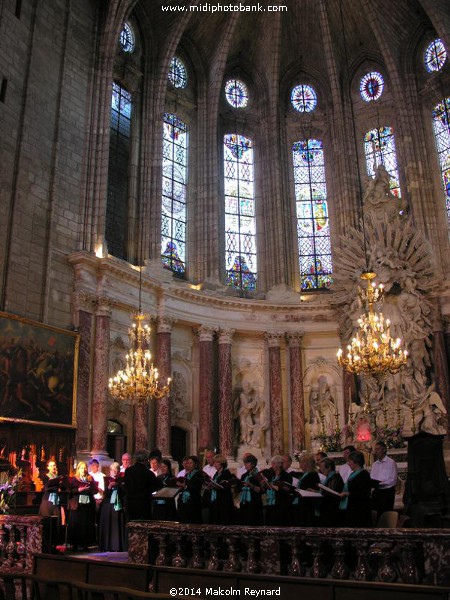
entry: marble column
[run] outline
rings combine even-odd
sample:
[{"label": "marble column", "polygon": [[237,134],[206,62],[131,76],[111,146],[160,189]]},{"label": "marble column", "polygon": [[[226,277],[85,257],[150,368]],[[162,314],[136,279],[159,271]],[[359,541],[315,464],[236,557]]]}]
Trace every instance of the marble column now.
[{"label": "marble column", "polygon": [[[440,329],[433,332],[433,359],[435,375],[435,390],[440,396],[447,411],[448,416],[450,413],[450,387],[449,364],[449,358],[447,354],[446,335],[442,329]],[[450,435],[450,418],[447,417],[447,434]]]},{"label": "marble column", "polygon": [[[165,385],[171,376],[171,332],[174,319],[163,316],[159,316],[157,326],[157,343],[156,364],[159,374],[159,380],[161,385]],[[171,432],[170,411],[170,391],[167,395],[156,401],[156,446],[162,453],[164,458],[171,459],[170,436]]]},{"label": "marble column", "polygon": [[305,432],[305,418],[304,397],[303,374],[302,343],[304,332],[298,332],[296,333],[287,333],[287,338],[289,349],[289,365],[290,387],[290,398],[291,420],[292,433],[291,435],[293,451],[304,449],[306,447]]},{"label": "marble column", "polygon": [[214,406],[213,397],[214,387],[213,340],[215,332],[215,327],[201,326],[196,332],[199,339],[199,422],[198,445],[199,452],[214,448],[217,444],[214,443]]},{"label": "marble column", "polygon": [[234,329],[227,330],[220,330],[219,335],[219,363],[218,367],[219,391],[219,438],[220,452],[231,460],[233,448],[233,405],[231,345]]},{"label": "marble column", "polygon": [[352,403],[357,403],[357,391],[356,378],[355,374],[343,369],[342,375],[343,391],[344,422],[344,424],[348,424],[349,410]]},{"label": "marble column", "polygon": [[106,447],[107,425],[107,412],[109,364],[110,328],[111,306],[111,302],[109,298],[105,297],[99,297],[97,301],[97,307],[95,317],[95,339],[93,373],[93,394],[92,417],[92,441],[91,454],[97,456],[103,456],[107,457]]},{"label": "marble column", "polygon": [[93,324],[96,297],[79,290],[73,297],[74,313],[74,325],[80,335],[80,340],[78,358],[77,393],[75,412],[77,429],[76,438],[77,453],[82,453],[87,456],[89,453],[91,445],[89,425],[90,421],[91,375],[91,365],[93,354]]},{"label": "marble column", "polygon": [[269,379],[270,409],[271,437],[271,455],[283,454],[283,429],[282,406],[282,390],[281,367],[281,352],[280,345],[283,334],[266,333],[265,338],[268,345]]},{"label": "marble column", "polygon": [[134,453],[149,450],[149,435],[148,431],[149,409],[149,400],[148,398],[144,400],[136,400],[134,405],[132,406],[133,414],[134,443],[133,448]]}]

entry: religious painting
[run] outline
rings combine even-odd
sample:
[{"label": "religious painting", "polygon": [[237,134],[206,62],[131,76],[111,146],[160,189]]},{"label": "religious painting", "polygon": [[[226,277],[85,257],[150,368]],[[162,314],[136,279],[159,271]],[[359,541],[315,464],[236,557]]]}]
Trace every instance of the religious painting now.
[{"label": "religious painting", "polygon": [[48,326],[19,317],[0,312],[0,421],[9,421],[42,424],[64,427],[74,427],[76,423],[76,381],[79,341],[79,334]]}]

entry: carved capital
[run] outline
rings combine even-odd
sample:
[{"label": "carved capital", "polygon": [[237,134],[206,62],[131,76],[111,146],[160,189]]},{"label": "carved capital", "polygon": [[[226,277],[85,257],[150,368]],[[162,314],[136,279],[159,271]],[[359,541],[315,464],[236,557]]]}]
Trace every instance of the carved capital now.
[{"label": "carved capital", "polygon": [[95,312],[96,316],[100,316],[111,317],[111,313],[114,303],[109,297],[105,296],[99,296],[96,300],[96,310]]},{"label": "carved capital", "polygon": [[76,312],[82,310],[89,313],[94,313],[97,299],[95,295],[89,293],[83,290],[79,290],[74,292],[72,296],[74,309]]},{"label": "carved capital", "polygon": [[283,333],[264,332],[264,337],[269,347],[280,347],[283,339],[286,335]]},{"label": "carved capital", "polygon": [[173,324],[177,323],[177,319],[165,316],[159,316],[156,321],[157,323],[157,333],[171,333]]},{"label": "carved capital", "polygon": [[220,329],[219,332],[219,344],[231,344],[232,342],[232,338],[235,332],[235,329]]},{"label": "carved capital", "polygon": [[289,347],[301,347],[303,339],[305,333],[304,331],[300,331],[298,332],[290,332],[286,334],[286,339]]},{"label": "carved capital", "polygon": [[210,342],[213,340],[214,336],[218,329],[218,327],[216,326],[208,326],[202,325],[198,329],[194,330],[198,337],[200,342]]}]

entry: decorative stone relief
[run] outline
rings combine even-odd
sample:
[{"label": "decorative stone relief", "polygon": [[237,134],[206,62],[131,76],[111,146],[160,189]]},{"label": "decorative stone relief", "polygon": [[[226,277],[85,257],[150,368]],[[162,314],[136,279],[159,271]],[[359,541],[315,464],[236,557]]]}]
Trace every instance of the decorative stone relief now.
[{"label": "decorative stone relief", "polygon": [[[429,294],[437,288],[438,282],[433,275],[436,271],[431,248],[416,226],[411,217],[400,214],[404,207],[387,189],[388,180],[383,169],[378,168],[376,177],[369,185],[364,196],[365,208],[364,228],[365,238],[361,229],[350,228],[347,234],[341,238],[341,248],[335,258],[336,291],[333,297],[345,343],[350,339],[363,309],[356,290],[361,284],[360,274],[368,267],[377,274],[376,282],[384,284],[385,294],[383,304],[377,307],[391,323],[390,328],[392,337],[400,337],[409,353],[407,366],[397,374],[389,377],[377,390],[372,391],[371,403],[377,409],[377,398],[386,405],[401,404],[404,435],[409,435],[422,429],[439,429],[442,419],[442,410],[437,411],[437,401],[434,390],[435,377],[430,356],[433,312]],[[432,427],[430,411],[435,415],[439,412],[438,421]]]},{"label": "decorative stone relief", "polygon": [[269,428],[269,421],[262,392],[263,385],[261,372],[259,368],[245,360],[242,361],[243,369],[237,373],[234,389],[234,421],[235,443],[236,447],[246,451],[251,452],[259,456],[264,455],[266,443],[266,433]]},{"label": "decorative stone relief", "polygon": [[187,383],[183,375],[178,371],[173,371],[170,396],[171,398],[171,421],[176,422],[182,420],[189,420],[191,413],[191,409],[189,404]]}]

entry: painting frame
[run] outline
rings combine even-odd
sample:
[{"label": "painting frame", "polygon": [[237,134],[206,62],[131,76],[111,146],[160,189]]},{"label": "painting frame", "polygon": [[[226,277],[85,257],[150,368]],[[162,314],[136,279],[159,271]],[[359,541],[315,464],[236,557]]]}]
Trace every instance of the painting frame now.
[{"label": "painting frame", "polygon": [[80,333],[48,325],[23,317],[0,311],[0,422],[25,423],[43,426],[67,428],[76,428],[77,424],[76,406],[78,365],[80,338]]}]

